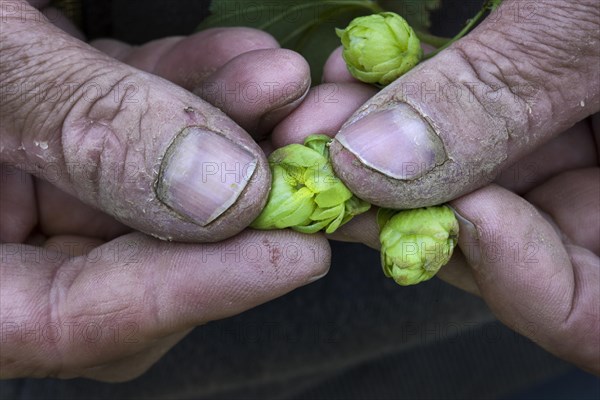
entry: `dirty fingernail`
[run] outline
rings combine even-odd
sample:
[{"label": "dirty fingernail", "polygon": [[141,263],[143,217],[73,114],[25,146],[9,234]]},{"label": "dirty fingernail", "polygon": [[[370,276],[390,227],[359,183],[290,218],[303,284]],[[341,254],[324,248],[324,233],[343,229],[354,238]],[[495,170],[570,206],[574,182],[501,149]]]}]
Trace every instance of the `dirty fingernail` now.
[{"label": "dirty fingernail", "polygon": [[342,129],[336,137],[340,144],[352,153],[365,165],[395,179],[404,180],[414,180],[426,174],[438,165],[442,164],[447,158],[443,143],[430,124],[426,121],[408,104],[400,103],[389,109],[372,113]]},{"label": "dirty fingernail", "polygon": [[156,190],[159,200],[182,216],[201,226],[205,226],[217,218],[233,205],[249,181],[256,167],[256,158],[252,153],[219,134],[197,127],[191,127],[183,130],[169,147],[162,162]]}]

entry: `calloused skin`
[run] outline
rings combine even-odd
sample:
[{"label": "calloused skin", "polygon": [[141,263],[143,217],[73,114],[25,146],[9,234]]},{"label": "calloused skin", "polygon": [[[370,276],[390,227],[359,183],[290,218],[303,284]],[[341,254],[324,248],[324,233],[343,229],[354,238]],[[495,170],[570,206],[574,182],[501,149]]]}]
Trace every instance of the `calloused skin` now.
[{"label": "calloused skin", "polygon": [[[596,374],[600,374],[600,116],[581,119],[599,109],[597,60],[599,39],[587,35],[596,23],[590,21],[600,10],[586,1],[578,3],[557,2],[542,5],[547,17],[549,12],[557,18],[551,20],[553,27],[563,29],[573,15],[589,12],[566,32],[544,39],[536,29],[549,22],[542,16],[537,26],[511,26],[509,21],[499,32],[497,22],[483,25],[452,48],[420,66],[416,72],[407,74],[378,94],[375,89],[355,81],[343,66],[340,48],[332,54],[325,65],[323,85],[313,88],[301,106],[275,128],[272,139],[276,147],[300,142],[314,131],[334,136],[359,114],[386,107],[404,95],[398,91],[403,82],[426,83],[431,87],[437,78],[459,84],[466,74],[473,79],[488,79],[492,70],[499,91],[516,81],[527,81],[541,88],[535,95],[539,103],[531,102],[534,114],[523,120],[520,102],[497,104],[475,103],[473,114],[455,102],[425,102],[424,106],[444,126],[452,128],[441,132],[452,144],[456,163],[470,162],[469,156],[474,154],[486,161],[487,140],[497,134],[484,123],[501,115],[514,129],[515,136],[504,146],[508,159],[495,172],[467,177],[437,172],[428,178],[459,215],[460,227],[459,245],[450,263],[438,273],[441,279],[483,298],[498,318],[508,326],[531,339],[550,352]],[[403,194],[396,205],[393,194],[414,183],[388,180],[350,156],[334,140],[333,160],[336,171],[354,191],[368,190],[376,205],[420,207],[422,199]],[[333,235],[333,239],[365,243],[374,248],[380,248],[374,209],[351,221]],[[548,54],[546,72],[538,69],[542,49],[551,49],[556,38],[587,38],[588,42],[556,52],[554,56],[570,51],[578,55],[570,66]],[[518,58],[521,68],[511,69],[517,64],[506,62],[519,48],[506,45],[519,34],[530,38],[529,53],[525,49]],[[453,186],[468,185],[477,190],[455,199],[442,192]],[[334,86],[336,94],[325,101],[318,93],[331,92]],[[587,99],[577,106],[571,103],[572,95]],[[563,73],[574,75],[564,80],[558,79]],[[423,99],[413,98],[418,107],[423,105]],[[555,130],[573,125],[561,133]],[[482,141],[468,140],[480,136]],[[481,122],[473,124],[472,117]]]},{"label": "calloused skin", "polygon": [[[48,1],[35,2],[56,26],[36,13],[24,1],[14,13],[15,1],[0,4],[10,17],[2,21],[1,73],[3,85],[0,163],[2,180],[0,194],[0,310],[3,340],[0,355],[0,377],[85,377],[105,381],[125,381],[141,375],[195,326],[236,314],[318,279],[327,272],[330,258],[328,242],[322,235],[304,235],[288,231],[266,232],[244,230],[266,200],[270,178],[263,153],[249,133],[258,139],[298,105],[310,85],[308,65],[298,54],[279,48],[272,36],[255,30],[242,28],[208,30],[188,37],[164,38],[136,48],[113,40],[98,40],[88,45],[74,38],[84,38],[62,15],[45,7]],[[246,146],[258,158],[258,169],[235,204],[213,223],[203,228],[177,217],[157,201],[151,181],[164,148],[183,126],[201,123]],[[66,81],[108,89],[125,80],[133,84],[136,103],[128,104],[112,100],[111,93],[94,104],[98,107],[90,112],[88,100],[66,96],[57,101],[39,101],[11,88],[55,87]],[[120,146],[96,149],[93,136],[66,124],[66,117],[101,121],[102,135],[113,135]],[[259,92],[260,96],[220,96],[218,84],[240,85],[248,81],[259,85],[276,80],[286,91]],[[134,162],[133,180],[125,180],[127,174],[105,174],[125,159]],[[204,244],[171,243],[146,236],[132,227],[160,236],[191,242],[221,242]],[[92,166],[97,176],[72,173],[69,166]],[[89,193],[108,193],[101,202]],[[232,118],[208,104],[216,104]],[[204,101],[190,92],[204,95]]]}]

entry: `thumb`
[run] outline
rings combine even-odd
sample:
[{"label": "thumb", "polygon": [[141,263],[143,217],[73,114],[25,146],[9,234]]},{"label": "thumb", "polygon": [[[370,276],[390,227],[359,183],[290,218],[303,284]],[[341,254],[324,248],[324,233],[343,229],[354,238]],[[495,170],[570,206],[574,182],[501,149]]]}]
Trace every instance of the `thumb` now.
[{"label": "thumb", "polygon": [[432,59],[421,64],[383,90],[360,108],[342,128],[331,145],[333,163],[337,173],[359,197],[383,207],[408,208],[438,204],[457,197],[493,180],[498,171],[557,134],[600,109],[598,58],[600,54],[600,41],[598,36],[600,8],[596,0],[584,0],[576,2],[550,0],[524,3],[516,0],[505,0],[502,5],[473,32]]},{"label": "thumb", "polygon": [[1,80],[0,115],[1,119],[0,160],[47,180],[86,203],[96,207],[134,228],[161,238],[194,241],[216,241],[239,232],[253,220],[264,204],[270,183],[267,163],[259,147],[243,130],[220,111],[188,92],[162,79],[120,63],[62,32],[24,2],[6,4],[2,2],[2,28],[0,32]]}]

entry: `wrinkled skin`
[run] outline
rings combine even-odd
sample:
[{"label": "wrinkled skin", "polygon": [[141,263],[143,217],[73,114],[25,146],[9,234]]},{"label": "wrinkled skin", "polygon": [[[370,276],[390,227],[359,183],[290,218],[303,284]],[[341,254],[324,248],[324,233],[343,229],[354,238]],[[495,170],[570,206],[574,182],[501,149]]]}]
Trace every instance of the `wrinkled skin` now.
[{"label": "wrinkled skin", "polygon": [[[374,203],[390,207],[419,207],[431,201],[448,202],[460,216],[459,248],[448,265],[439,272],[439,277],[484,299],[501,321],[554,354],[596,374],[600,373],[600,232],[600,115],[588,116],[599,111],[599,5],[593,1],[536,2],[536,24],[514,18],[517,2],[507,0],[498,13],[453,47],[425,63],[375,95],[375,89],[355,82],[345,69],[338,49],[328,58],[324,73],[325,84],[311,90],[302,105],[275,128],[272,140],[276,146],[300,142],[303,137],[316,131],[338,138],[360,116],[382,109],[392,109],[400,102],[408,102],[428,119],[445,145],[449,162],[471,168],[450,168],[448,161],[416,181],[391,179],[367,166],[336,139],[332,147],[335,170],[355,192]],[[402,84],[425,85],[429,88],[450,83],[468,94],[463,82],[471,82],[506,93],[523,82],[535,88],[524,96],[505,96],[494,102],[477,99],[473,102],[451,101],[402,90]],[[403,128],[395,128],[385,120],[368,124],[371,146],[361,156],[368,162],[379,163],[413,156],[393,143]],[[356,218],[333,235],[335,239],[365,243],[374,248],[379,247],[375,210]]]},{"label": "wrinkled skin", "polygon": [[[4,341],[0,358],[1,377],[37,376],[84,377],[112,381],[131,379],[146,370],[195,325],[232,315],[315,279],[326,272],[330,253],[321,237],[278,232],[246,232],[218,245],[171,244],[150,239],[113,220],[115,209],[127,198],[115,199],[116,204],[92,204],[105,212],[100,212],[38,178],[3,167],[2,174],[0,240],[10,243],[1,247],[0,288]],[[558,100],[551,115],[536,115],[532,122],[551,124],[546,146],[517,142],[500,167],[492,165],[492,171],[501,171],[496,182],[450,203],[461,215],[461,250],[438,276],[462,288],[482,296],[505,324],[532,338],[548,350],[591,371],[598,372],[598,226],[598,135],[586,120],[553,139],[558,130],[582,118],[568,99],[571,88],[562,77],[541,72],[536,83]],[[180,38],[163,39],[135,49],[113,40],[93,43],[106,54],[193,90],[229,113],[239,125],[259,136],[298,106],[296,110],[276,126],[271,143],[260,144],[267,151],[274,146],[301,142],[305,136],[316,132],[334,135],[359,107],[376,93],[374,88],[356,83],[345,71],[338,50],[327,63],[324,80],[331,83],[314,88],[299,106],[302,96],[282,96],[274,112],[269,101],[220,103],[211,90],[195,87],[204,79],[227,80],[227,64],[249,46],[235,47],[240,38],[234,35],[229,45],[221,47],[214,37],[211,41],[221,55],[210,60],[189,60],[185,41]],[[486,60],[498,60],[497,55],[513,56],[495,39],[488,48],[473,41],[474,33],[454,49],[457,65],[429,62],[431,73],[444,72],[447,78],[457,82],[460,65],[474,65],[476,82],[489,77]],[[557,61],[546,40],[571,36],[540,24],[524,24],[541,47],[522,46],[517,58],[535,64],[530,53]],[[46,161],[39,153],[11,154],[20,143],[3,141],[26,136],[24,131],[6,129],[4,121],[21,112],[13,103],[9,118],[3,115],[1,161],[27,167],[28,159]],[[373,211],[350,222],[335,238],[363,242],[377,248],[378,233]],[[487,137],[493,137],[493,129],[466,119],[462,113],[440,101],[440,108],[449,107],[436,123],[448,120],[455,138],[476,136],[473,130],[485,127]],[[211,232],[183,224],[159,206],[156,215],[165,217],[166,224],[156,228],[156,236],[176,235],[189,241]],[[594,82],[594,76],[584,76],[596,41],[575,42],[573,65],[563,66],[586,82]],[[197,98],[149,75],[143,77],[173,96],[175,105],[192,101],[205,115],[219,115]],[[64,328],[60,340],[33,341],[22,335],[22,323],[29,327],[38,323],[51,329],[57,323]],[[348,168],[347,181],[356,180],[355,186],[362,186],[370,171],[347,155],[338,156],[339,173]],[[264,244],[265,252],[250,261],[224,257],[228,249],[248,244]],[[111,331],[92,344],[77,329],[72,340],[66,329],[93,323]],[[572,6],[564,2],[543,4],[545,10],[556,10],[559,23],[571,27],[573,10],[591,1]],[[279,251],[289,243],[307,250],[292,265]],[[382,201],[389,194],[374,173],[374,195]],[[521,76],[519,72],[496,74],[499,84]],[[214,234],[225,237],[234,233],[240,225],[230,229],[224,223]],[[505,39],[517,31],[503,25],[494,38]],[[583,113],[597,112],[597,100],[592,93]],[[243,141],[243,134],[229,122],[226,131]],[[81,35],[57,17],[54,22],[73,35]],[[66,191],[78,182],[51,180]],[[51,127],[57,122],[34,113],[28,118],[39,118]],[[478,145],[469,142],[468,158],[477,153]],[[511,113],[509,103],[505,114],[517,121],[522,112]],[[229,219],[252,218],[229,210]],[[259,212],[260,206],[247,199],[246,208]],[[492,174],[479,177],[477,187],[489,181]],[[110,59],[111,73],[124,66]],[[510,68],[512,58],[504,58],[499,65]],[[94,64],[108,59],[94,52]],[[20,117],[16,125],[37,124]],[[34,226],[39,226],[39,234],[29,235]],[[580,32],[590,32],[584,20]],[[562,91],[543,86],[555,83]],[[51,37],[59,33],[46,26]],[[484,114],[482,118],[494,120],[494,115]],[[141,222],[153,219],[138,215]],[[269,44],[250,48],[273,48]],[[584,13],[593,17],[596,9]],[[158,116],[145,114],[147,120]],[[36,133],[46,135],[47,128]]]},{"label": "wrinkled skin", "polygon": [[[3,12],[14,16],[1,22],[0,77],[2,81],[0,155],[1,176],[0,205],[0,310],[3,340],[0,355],[0,377],[84,377],[107,381],[123,381],[139,376],[194,327],[238,313],[279,296],[325,275],[329,264],[329,248],[323,236],[282,231],[260,232],[244,229],[260,211],[268,192],[270,178],[264,154],[249,133],[258,139],[297,106],[311,83],[306,62],[297,54],[280,48],[274,39],[263,32],[242,28],[208,30],[188,37],[164,38],[136,48],[113,40],[99,40],[88,45],[73,38],[82,36],[64,17],[44,9],[61,32],[24,3],[1,2]],[[257,161],[256,170],[233,205],[206,227],[189,221],[159,201],[154,188],[165,150],[184,126],[201,125],[244,147]],[[275,77],[288,91],[260,92],[260,97],[222,97],[213,82],[232,84],[273,82]],[[75,82],[81,87],[111,89],[93,102],[74,87],[72,96],[32,98],[33,89]],[[188,242],[221,242],[213,244],[169,243],[141,234],[138,229],[156,236]],[[224,146],[222,156],[234,148]],[[190,91],[205,96],[205,102]],[[122,165],[135,167],[121,171]],[[229,117],[208,102],[227,112]]]},{"label": "wrinkled skin", "polygon": [[[522,1],[508,1],[468,36],[431,60],[424,62],[387,87],[357,110],[334,140],[331,148],[334,167],[355,194],[374,204],[391,208],[405,208],[437,204],[450,200],[492,181],[499,171],[600,108],[600,87],[592,82],[600,82],[600,72],[597,61],[600,56],[600,38],[598,34],[599,5],[593,0],[573,2],[553,1],[535,2],[535,11],[522,9]],[[400,123],[395,128],[385,121],[375,122],[369,126],[373,134],[367,144],[370,148],[361,149],[356,142],[359,132],[353,132],[351,126],[368,115],[373,116],[385,110],[400,109],[398,105],[419,115],[437,138],[428,151],[407,145],[414,141],[423,143],[429,140],[424,129],[418,132],[412,125]],[[416,171],[410,171],[411,162]],[[405,171],[395,171],[403,166]]]}]

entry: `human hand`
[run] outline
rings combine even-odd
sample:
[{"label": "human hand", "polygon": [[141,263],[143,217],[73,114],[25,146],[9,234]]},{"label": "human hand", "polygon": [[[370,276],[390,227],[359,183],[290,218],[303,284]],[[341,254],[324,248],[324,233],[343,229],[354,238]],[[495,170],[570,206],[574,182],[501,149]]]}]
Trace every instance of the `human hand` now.
[{"label": "human hand", "polygon": [[[536,3],[538,25],[511,24],[518,2],[507,2],[497,15],[455,46],[424,63],[370,99],[375,89],[356,83],[344,68],[339,49],[329,58],[323,75],[328,84],[313,89],[299,108],[275,128],[273,141],[276,146],[302,141],[304,136],[317,132],[333,136],[341,129],[331,147],[336,171],[354,192],[378,205],[397,208],[421,206],[449,201],[461,218],[459,248],[452,260],[437,276],[457,286],[483,297],[500,320],[551,352],[592,372],[600,373],[600,258],[600,192],[598,163],[600,151],[600,118],[594,115],[594,130],[589,119],[565,129],[599,109],[597,56],[600,52],[592,18],[599,10],[582,2],[576,4]],[[363,242],[377,249],[379,245],[375,211],[356,217],[333,236],[338,239]],[[386,177],[375,169],[390,171],[397,167],[407,173],[403,180]],[[444,142],[444,152],[420,148],[412,143],[438,145]],[[409,103],[427,118],[425,125],[403,102]],[[444,86],[463,96],[460,100],[446,98]],[[556,36],[546,36],[536,29],[548,31],[550,24]],[[366,114],[379,115],[367,121],[356,121]],[[337,93],[326,101],[322,93]],[[447,161],[435,159],[442,152]],[[457,199],[460,194],[480,188]],[[471,88],[479,87],[479,97]],[[495,184],[481,188],[493,179]],[[576,24],[568,20],[583,18]],[[355,114],[355,108],[367,101]],[[424,88],[437,88],[427,93]]]},{"label": "human hand", "polygon": [[341,177],[356,195],[374,204],[391,208],[402,208],[440,204],[491,182],[500,170],[576,123],[600,109],[600,84],[600,71],[597,66],[600,49],[598,36],[600,8],[595,0],[523,2],[516,0],[505,0],[499,8],[471,33],[432,59],[422,63],[388,86],[359,109],[346,123],[331,145],[332,162]]},{"label": "human hand", "polygon": [[[110,55],[103,54],[51,25],[24,2],[2,1],[0,37],[1,123],[0,258],[0,377],[85,377],[113,382],[130,379],[145,371],[194,326],[230,316],[274,298],[322,276],[328,269],[329,249],[323,236],[281,232],[242,231],[261,209],[267,195],[270,179],[262,150],[238,124],[257,137],[292,110],[310,86],[307,64],[292,51],[278,49],[273,38],[251,29],[208,30],[186,38],[167,38],[136,48],[109,39],[92,43]],[[132,231],[131,227],[156,236],[190,242],[221,242],[213,244],[166,243]],[[234,120],[194,95],[163,78],[195,91],[227,111]],[[247,96],[230,90],[248,83],[262,89]],[[54,22],[75,35],[79,34],[62,18]]]}]

